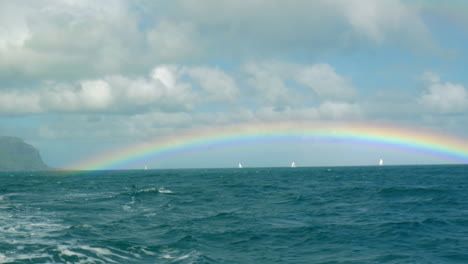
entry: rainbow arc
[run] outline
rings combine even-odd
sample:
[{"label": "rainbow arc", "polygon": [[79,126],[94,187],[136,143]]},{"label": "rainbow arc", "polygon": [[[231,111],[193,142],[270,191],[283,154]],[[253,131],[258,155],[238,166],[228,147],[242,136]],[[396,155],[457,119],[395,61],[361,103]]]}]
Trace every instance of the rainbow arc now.
[{"label": "rainbow arc", "polygon": [[189,151],[201,151],[206,147],[235,145],[253,142],[265,142],[289,139],[308,139],[316,141],[339,141],[395,147],[403,150],[423,152],[432,155],[448,159],[458,163],[468,163],[468,141],[451,136],[413,129],[378,125],[372,125],[359,123],[347,124],[307,122],[278,122],[274,123],[261,123],[226,126],[201,130],[190,130],[174,135],[163,137],[159,137],[144,143],[101,154],[71,166],[72,169],[97,170],[123,168],[128,168],[135,164]]}]

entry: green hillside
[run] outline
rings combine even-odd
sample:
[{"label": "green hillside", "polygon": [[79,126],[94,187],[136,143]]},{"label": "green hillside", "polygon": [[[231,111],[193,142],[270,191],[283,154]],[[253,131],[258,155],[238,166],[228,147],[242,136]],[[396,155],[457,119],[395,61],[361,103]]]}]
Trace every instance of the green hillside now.
[{"label": "green hillside", "polygon": [[35,149],[32,145],[25,143],[22,139],[15,137],[2,136],[0,139],[0,171],[28,171],[47,170],[51,168],[43,162],[37,149]]}]

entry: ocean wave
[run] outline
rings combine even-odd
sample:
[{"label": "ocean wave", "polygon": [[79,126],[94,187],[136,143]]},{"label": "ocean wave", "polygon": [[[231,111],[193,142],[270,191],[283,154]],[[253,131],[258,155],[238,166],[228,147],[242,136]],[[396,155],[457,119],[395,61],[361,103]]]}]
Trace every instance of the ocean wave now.
[{"label": "ocean wave", "polygon": [[173,191],[170,190],[163,187],[158,187],[160,188],[154,187],[147,187],[149,188],[144,188],[136,190],[128,191],[121,192],[113,194],[107,196],[107,199],[111,199],[120,197],[121,196],[133,196],[137,197],[147,195],[152,195],[161,193],[162,194],[173,194]]},{"label": "ocean wave", "polygon": [[382,188],[377,191],[378,194],[386,196],[393,196],[410,195],[414,196],[423,195],[442,194],[446,194],[448,192],[447,191],[439,188],[429,187],[388,187],[386,188]]},{"label": "ocean wave", "polygon": [[331,174],[319,168],[306,168],[292,171],[288,169],[245,170],[240,174],[230,170],[176,170],[152,172],[95,172],[91,175],[78,174],[60,178],[60,183],[49,177],[30,175],[8,178],[9,184],[2,183],[0,195],[0,263],[175,263],[179,264],[198,263],[354,263],[466,263],[468,222],[466,212],[468,197],[466,172],[449,166],[439,175],[433,173],[433,167],[388,167],[375,176],[375,168],[334,168]]},{"label": "ocean wave", "polygon": [[166,189],[163,187],[159,188],[158,191],[160,193],[167,194],[171,194],[174,192],[170,191],[172,190]]}]

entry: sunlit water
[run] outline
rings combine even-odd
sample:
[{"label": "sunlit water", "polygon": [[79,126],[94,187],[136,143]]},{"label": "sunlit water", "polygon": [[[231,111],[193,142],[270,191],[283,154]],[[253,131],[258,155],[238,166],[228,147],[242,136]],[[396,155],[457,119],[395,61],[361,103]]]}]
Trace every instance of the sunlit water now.
[{"label": "sunlit water", "polygon": [[350,263],[468,263],[468,166],[384,166],[378,167],[281,168],[170,170],[81,172],[0,172],[0,263]]}]

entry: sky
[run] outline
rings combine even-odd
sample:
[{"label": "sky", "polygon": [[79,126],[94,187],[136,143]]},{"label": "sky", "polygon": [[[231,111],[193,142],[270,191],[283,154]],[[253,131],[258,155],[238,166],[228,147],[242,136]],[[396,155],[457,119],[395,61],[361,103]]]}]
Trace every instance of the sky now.
[{"label": "sky", "polygon": [[[466,69],[468,58],[468,7],[467,1],[405,0],[300,0],[282,1],[260,0],[177,0],[169,1],[147,0],[28,0],[10,1],[0,1],[0,135],[18,136],[39,149],[45,162],[53,167],[67,168],[80,161],[159,138],[176,135],[188,130],[208,130],[230,125],[270,122],[325,122],[379,124],[427,131],[468,140],[468,75]],[[416,164],[449,163],[453,161],[423,153],[348,142],[304,142],[300,140],[278,141],[273,141],[193,149],[144,161],[151,168],[230,167],[242,162],[246,166],[288,166],[293,160],[299,166],[373,165],[382,157],[386,164]],[[133,164],[135,169],[144,164]]]}]

